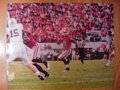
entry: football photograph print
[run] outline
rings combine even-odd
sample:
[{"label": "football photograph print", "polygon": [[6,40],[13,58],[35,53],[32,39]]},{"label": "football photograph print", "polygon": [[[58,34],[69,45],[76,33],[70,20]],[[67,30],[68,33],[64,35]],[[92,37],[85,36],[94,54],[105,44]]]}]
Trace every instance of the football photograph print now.
[{"label": "football photograph print", "polygon": [[57,3],[51,2],[47,3],[43,3],[8,3],[7,8],[7,25],[6,37],[7,43],[6,47],[7,59],[7,72],[8,90],[72,90],[84,88],[109,88],[114,87],[114,66],[115,58],[114,54],[115,50],[114,37],[114,24],[113,3],[76,3],[70,2],[66,3],[62,2]]}]

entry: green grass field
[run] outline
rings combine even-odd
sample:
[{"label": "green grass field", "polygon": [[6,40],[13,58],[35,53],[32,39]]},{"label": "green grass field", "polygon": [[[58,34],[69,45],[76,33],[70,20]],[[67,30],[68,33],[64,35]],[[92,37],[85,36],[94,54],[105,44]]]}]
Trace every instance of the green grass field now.
[{"label": "green grass field", "polygon": [[[43,81],[39,80],[24,64],[20,62],[16,62],[13,64],[11,66],[12,71],[16,72],[15,73],[15,78],[14,80],[9,82],[9,90],[30,90],[63,90],[68,89],[72,90],[72,89],[87,88],[91,88],[108,87],[113,87],[114,85],[114,64],[110,67],[104,67],[104,65],[106,62],[107,61],[95,60],[87,60],[86,59],[85,64],[81,64],[81,62],[77,60],[75,60],[71,62],[70,67],[71,65],[71,70],[67,72],[64,71],[64,66],[62,62],[60,61],[50,61],[51,68],[49,72],[50,72],[50,77]],[[44,65],[43,67],[45,68]],[[40,65],[42,65],[41,63]]]}]

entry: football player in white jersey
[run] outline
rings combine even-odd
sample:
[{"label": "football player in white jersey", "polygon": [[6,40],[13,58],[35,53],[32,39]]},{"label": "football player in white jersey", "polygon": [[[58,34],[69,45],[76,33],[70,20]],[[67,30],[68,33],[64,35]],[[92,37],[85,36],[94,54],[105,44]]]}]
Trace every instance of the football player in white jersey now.
[{"label": "football player in white jersey", "polygon": [[27,52],[25,46],[23,42],[22,36],[23,34],[23,30],[22,32],[23,28],[23,25],[19,23],[18,24],[15,18],[10,18],[8,21],[7,36],[8,41],[7,39],[8,42],[9,40],[8,46],[8,50],[7,48],[8,56],[7,54],[8,58],[7,62],[8,66],[8,69],[7,74],[9,78],[9,64],[11,64],[15,59],[20,58],[29,69],[33,71],[31,72],[34,72],[36,76],[38,76],[40,80],[44,80],[45,79],[40,73],[34,65],[33,66],[31,60],[29,60],[29,58],[27,54]]}]

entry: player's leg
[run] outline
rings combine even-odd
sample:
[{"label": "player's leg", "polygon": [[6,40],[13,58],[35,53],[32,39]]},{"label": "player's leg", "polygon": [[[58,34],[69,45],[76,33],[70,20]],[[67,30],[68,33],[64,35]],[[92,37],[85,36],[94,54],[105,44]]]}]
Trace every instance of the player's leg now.
[{"label": "player's leg", "polygon": [[50,71],[50,65],[48,61],[43,61],[42,63],[44,64],[48,71],[49,69]]},{"label": "player's leg", "polygon": [[45,78],[49,77],[49,73],[47,71],[43,70],[43,68],[39,65],[36,63],[32,64],[41,72],[44,73],[45,77]]},{"label": "player's leg", "polygon": [[79,52],[79,60],[81,60],[81,63],[84,64],[85,51],[84,48],[80,48],[77,50],[79,50],[78,54]]},{"label": "player's leg", "polygon": [[30,60],[30,59],[27,54],[29,53],[27,52],[25,47],[23,46],[20,52],[19,51],[19,56],[23,61],[26,66],[37,76],[40,78],[38,79],[44,80],[45,79],[41,74],[38,69],[34,66]]},{"label": "player's leg", "polygon": [[47,69],[48,70],[50,70],[50,65],[48,60],[46,56],[47,55],[43,55],[42,62],[45,66]]},{"label": "player's leg", "polygon": [[41,57],[37,59],[33,59],[32,62],[41,63],[43,63],[47,69],[48,70],[50,70],[50,66],[48,60],[47,62],[46,58]]},{"label": "player's leg", "polygon": [[62,60],[61,61],[65,60],[70,52],[68,51],[70,50],[66,50],[62,51],[62,53],[58,56],[58,60]]},{"label": "player's leg", "polygon": [[[16,54],[14,50],[13,52],[9,53],[11,52],[7,53],[7,77],[8,81],[10,81],[14,79],[15,77],[15,73],[10,71],[10,66],[12,62],[16,59],[17,55],[17,52]],[[16,49],[16,51],[17,51],[17,50]]]},{"label": "player's leg", "polygon": [[72,59],[72,55],[70,51],[68,51],[68,53],[65,58],[66,58],[65,62],[66,60],[65,69],[66,71],[70,71],[70,63]]},{"label": "player's leg", "polygon": [[111,64],[114,58],[114,54],[110,54],[109,58],[106,64],[105,63],[105,67],[109,67]]},{"label": "player's leg", "polygon": [[40,80],[45,80],[45,79],[41,74],[39,71],[33,64],[30,63],[25,65],[37,76],[37,78],[38,76]]},{"label": "player's leg", "polygon": [[32,59],[32,62],[41,63],[42,63],[42,62],[41,58],[36,59],[38,58],[34,59]]},{"label": "player's leg", "polygon": [[7,62],[7,77],[8,81],[12,81],[15,77],[15,73],[14,72],[10,72],[10,64],[11,63]]},{"label": "player's leg", "polygon": [[32,55],[33,53],[33,60],[36,61],[39,56],[38,57],[39,53],[39,46],[37,45],[32,48],[33,52]]},{"label": "player's leg", "polygon": [[70,62],[69,58],[67,58],[70,54],[70,50],[66,50],[62,52],[58,57],[59,60],[62,60],[65,66],[65,71],[69,71],[70,69],[70,65],[69,67]]},{"label": "player's leg", "polygon": [[105,54],[104,53],[102,60],[106,60],[107,59],[107,55]]},{"label": "player's leg", "polygon": [[58,56],[58,60],[63,61],[63,62],[65,66],[65,71],[67,67],[68,70],[67,61],[64,57],[65,53],[65,51],[61,51],[63,52]]},{"label": "player's leg", "polygon": [[15,77],[15,73],[14,72],[10,72],[10,65],[11,64],[7,63],[7,77],[8,81],[12,81]]},{"label": "player's leg", "polygon": [[65,59],[63,62],[65,66],[65,70],[64,68],[65,71],[70,71],[70,69],[69,62],[70,64],[69,60],[66,61]]},{"label": "player's leg", "polygon": [[49,77],[49,73],[44,70],[43,69],[42,67],[37,64],[38,63],[42,63],[47,67],[48,67],[47,64],[47,62],[43,62],[41,59],[41,58],[37,59],[34,59],[32,60],[33,64],[40,72],[44,73],[46,78]]},{"label": "player's leg", "polygon": [[34,50],[33,55],[33,60],[32,61],[34,62],[43,63],[48,70],[50,69],[50,66],[47,60],[47,59],[43,53],[41,56],[41,48],[39,44],[37,43],[33,49]]}]

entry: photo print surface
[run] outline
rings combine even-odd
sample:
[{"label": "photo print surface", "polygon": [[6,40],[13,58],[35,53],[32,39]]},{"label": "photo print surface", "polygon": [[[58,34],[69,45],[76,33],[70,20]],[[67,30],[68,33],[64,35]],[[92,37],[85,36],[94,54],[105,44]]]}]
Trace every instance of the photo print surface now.
[{"label": "photo print surface", "polygon": [[113,12],[113,5],[109,3],[8,3],[8,13],[7,36],[7,61],[8,65],[7,72],[9,90],[16,89],[33,89],[35,90],[42,89],[48,90],[65,89],[94,88],[109,87],[113,87],[114,81],[114,35]]}]

